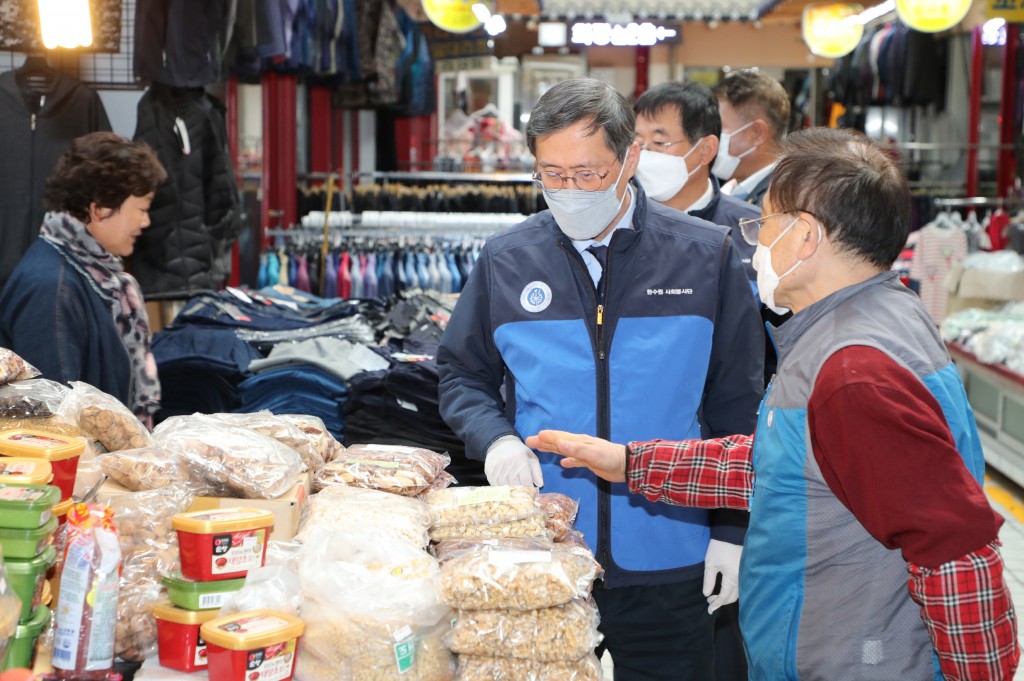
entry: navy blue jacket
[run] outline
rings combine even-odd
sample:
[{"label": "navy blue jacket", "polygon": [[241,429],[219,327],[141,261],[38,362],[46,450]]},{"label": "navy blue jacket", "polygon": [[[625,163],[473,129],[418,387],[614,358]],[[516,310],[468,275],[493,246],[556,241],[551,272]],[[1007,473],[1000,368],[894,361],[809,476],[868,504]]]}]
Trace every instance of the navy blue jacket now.
[{"label": "navy blue jacket", "polygon": [[82,381],[118,398],[126,405],[131,405],[131,373],[129,356],[114,321],[111,302],[102,296],[97,286],[74,266],[49,243],[40,238],[33,244],[19,263],[0,295],[0,346],[12,349],[42,372],[43,377],[59,382]]},{"label": "navy blue jacket", "polygon": [[713,195],[711,202],[704,208],[694,211],[688,211],[690,215],[730,229],[730,233],[735,251],[743,264],[754,293],[757,298],[756,281],[757,276],[752,264],[752,259],[756,246],[749,245],[744,239],[738,224],[741,219],[754,218],[760,217],[761,210],[756,206],[721,192],[718,177],[711,176]]},{"label": "navy blue jacket", "polygon": [[[438,353],[441,416],[466,443],[469,458],[483,459],[489,446],[502,435],[517,434],[523,438],[547,427],[595,435],[619,442],[659,438],[682,439],[753,432],[762,384],[762,331],[747,279],[726,230],[648,200],[637,186],[632,230],[616,230],[610,242],[606,272],[607,297],[600,326],[595,286],[580,255],[546,210],[488,240],[448,323]],[[580,502],[577,525],[606,570],[606,587],[678,582],[701,577],[709,537],[742,543],[742,516],[716,522],[716,512],[651,503],[628,492],[625,485],[599,482],[590,471],[561,469],[554,455],[540,453],[546,491],[561,492]]]}]

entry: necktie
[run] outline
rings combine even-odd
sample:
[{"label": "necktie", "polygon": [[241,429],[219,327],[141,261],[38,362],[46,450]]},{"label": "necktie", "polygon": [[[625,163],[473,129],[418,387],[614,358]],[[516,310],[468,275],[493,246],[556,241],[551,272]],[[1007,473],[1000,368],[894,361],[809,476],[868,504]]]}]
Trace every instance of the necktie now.
[{"label": "necktie", "polygon": [[608,247],[605,245],[599,245],[595,244],[590,246],[586,249],[597,261],[601,267],[602,272],[597,285],[597,289],[599,302],[603,303],[604,295],[604,290],[603,286],[605,279],[605,272],[607,261],[607,251]]}]

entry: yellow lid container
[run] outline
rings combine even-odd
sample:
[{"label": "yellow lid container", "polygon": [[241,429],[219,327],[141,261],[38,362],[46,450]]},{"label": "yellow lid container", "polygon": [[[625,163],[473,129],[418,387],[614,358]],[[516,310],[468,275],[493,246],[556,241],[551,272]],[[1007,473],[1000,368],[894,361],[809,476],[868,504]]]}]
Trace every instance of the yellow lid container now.
[{"label": "yellow lid container", "polygon": [[49,606],[52,600],[52,589],[49,580],[44,580],[43,585],[40,602],[43,605]]},{"label": "yellow lid container", "polygon": [[219,610],[198,610],[194,611],[174,606],[168,603],[160,603],[153,606],[153,616],[157,619],[185,625],[201,625],[218,617]]},{"label": "yellow lid container", "polygon": [[51,433],[26,429],[17,429],[0,432],[0,454],[6,456],[42,458],[51,462],[60,461],[79,456],[84,452],[86,442],[83,438],[57,435]]},{"label": "yellow lid container", "polygon": [[304,631],[304,624],[302,620],[292,615],[271,610],[257,610],[232,615],[211,620],[202,625],[200,634],[205,641],[229,650],[242,651],[269,646],[300,637]]},{"label": "yellow lid container", "polygon": [[53,478],[53,469],[49,461],[42,459],[23,457],[0,457],[0,483],[23,484],[37,484],[42,485],[49,484]]},{"label": "yellow lid container", "polygon": [[67,514],[76,501],[72,498],[68,498],[54,505],[52,511],[53,516],[57,517],[60,524],[62,524],[66,521]]},{"label": "yellow lid container", "polygon": [[198,534],[208,534],[258,529],[272,527],[274,523],[274,517],[272,512],[265,510],[243,507],[232,507],[228,508],[199,511],[177,514],[172,519],[172,526],[174,530]]}]

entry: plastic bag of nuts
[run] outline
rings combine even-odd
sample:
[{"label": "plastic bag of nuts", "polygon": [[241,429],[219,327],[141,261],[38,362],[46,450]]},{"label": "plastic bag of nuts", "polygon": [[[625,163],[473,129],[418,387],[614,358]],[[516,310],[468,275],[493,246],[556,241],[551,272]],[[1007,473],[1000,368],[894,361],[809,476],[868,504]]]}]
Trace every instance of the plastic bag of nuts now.
[{"label": "plastic bag of nuts", "polygon": [[435,528],[451,525],[475,525],[513,521],[536,516],[538,512],[535,503],[537,492],[533,487],[493,486],[491,487],[471,487],[451,488],[429,492],[423,497],[428,505],[433,516]]},{"label": "plastic bag of nuts", "polygon": [[126,449],[134,449],[153,446],[153,439],[148,430],[131,411],[116,398],[88,384],[81,382],[71,382],[72,391],[62,408],[63,412],[72,418],[86,435],[100,442],[106,450],[111,452]]},{"label": "plastic bag of nuts", "polygon": [[277,441],[293,449],[300,455],[308,470],[315,476],[322,470],[325,462],[317,442],[291,420],[276,416],[267,410],[254,413],[243,414],[223,413],[213,414],[212,416],[229,424],[245,427]]},{"label": "plastic bag of nuts", "polygon": [[438,542],[463,538],[474,538],[478,539],[487,538],[505,539],[516,538],[533,538],[548,539],[549,535],[546,525],[546,519],[544,513],[538,509],[532,515],[516,520],[486,523],[459,523],[440,526],[433,526],[430,531],[430,540]]},{"label": "plastic bag of nuts", "polygon": [[[348,447],[342,456],[326,466],[317,480],[317,488],[340,484],[368,488],[408,496],[415,496],[432,489],[436,480],[444,474],[444,469],[450,462],[449,456],[424,449],[393,445],[367,444]],[[445,482],[452,479],[447,475]]]},{"label": "plastic bag of nuts", "polygon": [[603,638],[598,631],[599,615],[595,604],[590,600],[575,599],[564,605],[534,610],[458,610],[448,642],[453,652],[461,654],[518,658],[539,661],[577,660],[594,650]]},{"label": "plastic bag of nuts", "polygon": [[190,475],[220,488],[223,495],[254,499],[261,498],[270,499],[279,497],[293,487],[299,474],[306,468],[298,452],[289,447],[247,428],[228,424],[211,416],[194,415],[172,417],[163,422],[154,432],[159,447],[179,453]]},{"label": "plastic bag of nuts", "polygon": [[381,535],[394,535],[411,544],[421,548],[426,546],[431,519],[426,504],[418,499],[404,497],[374,490],[343,486],[331,486],[309,498],[296,540],[303,541],[317,528],[326,527],[340,535],[357,533],[368,529]]},{"label": "plastic bag of nuts", "polygon": [[602,681],[602,672],[600,663],[595,654],[591,653],[577,660],[569,661],[546,662],[509,658],[469,655],[460,655],[458,659],[458,681]]},{"label": "plastic bag of nuts", "polygon": [[537,505],[546,515],[546,527],[552,534],[555,541],[559,541],[565,538],[572,529],[578,510],[578,504],[567,496],[557,493],[542,493],[537,496]]},{"label": "plastic bag of nuts", "polygon": [[15,381],[25,380],[39,376],[40,372],[13,351],[6,348],[0,348],[0,385],[4,385]]},{"label": "plastic bag of nuts", "polygon": [[446,602],[456,609],[505,609],[528,610],[558,606],[589,595],[596,573],[593,560],[564,551],[507,551],[492,547],[457,555],[446,562],[441,568],[442,588]]},{"label": "plastic bag of nuts", "polygon": [[492,549],[500,550],[537,551],[549,551],[554,550],[555,544],[549,540],[542,538],[523,537],[502,539],[490,538],[463,538],[440,541],[431,545],[431,551],[441,565],[455,557],[470,552]]},{"label": "plastic bag of nuts", "polygon": [[47,418],[59,413],[70,391],[59,383],[41,378],[35,378],[15,382],[0,386],[0,418],[12,419]]},{"label": "plastic bag of nuts", "polygon": [[294,424],[312,438],[325,463],[335,460],[346,449],[333,436],[319,417],[307,415],[286,414],[277,416]]},{"label": "plastic bag of nuts", "polygon": [[98,456],[101,469],[113,481],[134,492],[165,488],[170,485],[188,481],[188,476],[182,465],[178,456],[172,452],[158,448],[141,448],[107,453]]}]

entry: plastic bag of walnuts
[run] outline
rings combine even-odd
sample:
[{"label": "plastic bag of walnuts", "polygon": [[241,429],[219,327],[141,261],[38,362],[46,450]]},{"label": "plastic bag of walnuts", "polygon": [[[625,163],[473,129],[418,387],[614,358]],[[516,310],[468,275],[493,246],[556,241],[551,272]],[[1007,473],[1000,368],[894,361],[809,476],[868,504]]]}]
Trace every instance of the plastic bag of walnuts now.
[{"label": "plastic bag of walnuts", "polygon": [[319,446],[314,437],[308,434],[292,421],[275,415],[267,410],[254,413],[239,414],[227,413],[219,413],[212,416],[229,424],[245,427],[277,441],[295,450],[301,457],[310,473],[315,477],[323,468],[325,462]]},{"label": "plastic bag of walnuts", "polygon": [[444,469],[450,462],[450,457],[426,449],[402,446],[369,444],[348,446],[343,455],[326,466],[316,481],[318,489],[331,485],[341,484],[368,488],[406,496],[416,496],[428,490],[436,489],[434,484],[440,477],[447,486],[453,478],[445,475]]},{"label": "plastic bag of walnuts", "polygon": [[469,655],[460,655],[458,659],[458,681],[602,681],[602,670],[597,656],[592,653],[577,660],[571,661],[545,662],[512,658]]},{"label": "plastic bag of walnuts", "polygon": [[566,495],[555,493],[542,493],[537,496],[537,505],[546,515],[546,527],[552,534],[555,541],[562,541],[573,528],[578,509],[578,504]]},{"label": "plastic bag of walnuts", "polygon": [[188,476],[176,454],[160,448],[141,448],[107,453],[98,456],[101,469],[113,481],[134,492],[158,489],[174,484],[188,481]]},{"label": "plastic bag of walnuts", "polygon": [[116,398],[88,384],[80,382],[71,382],[72,390],[62,409],[67,414],[75,421],[86,435],[98,441],[109,452],[154,446],[154,441],[148,430],[129,409]]}]

